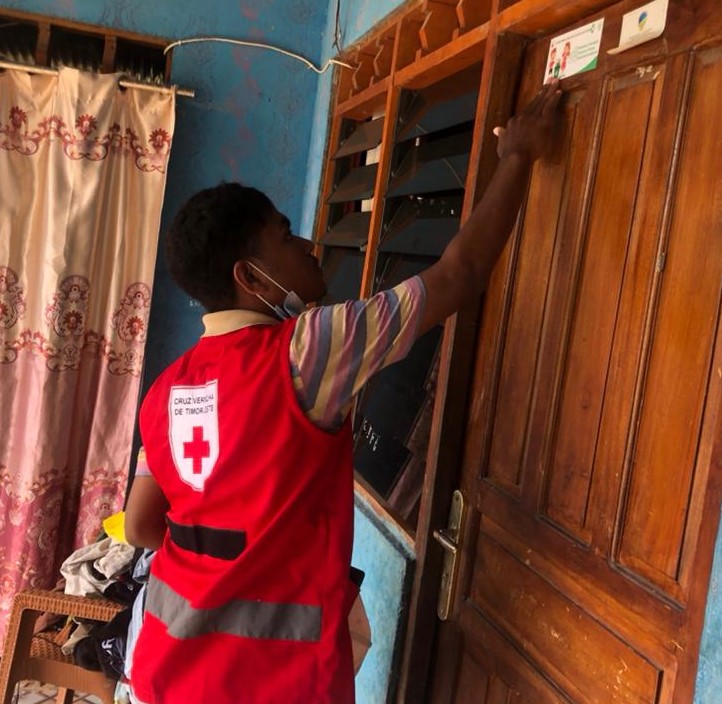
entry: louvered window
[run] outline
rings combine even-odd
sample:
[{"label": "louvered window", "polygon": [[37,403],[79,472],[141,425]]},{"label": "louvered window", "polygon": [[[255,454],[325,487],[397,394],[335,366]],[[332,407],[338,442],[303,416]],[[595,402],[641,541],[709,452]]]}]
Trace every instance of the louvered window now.
[{"label": "louvered window", "polygon": [[[479,65],[426,89],[403,92],[401,99],[374,276],[373,292],[387,289],[427,268],[436,261],[459,228],[478,97]],[[421,481],[411,485],[406,474],[415,472],[415,459],[410,448],[410,439],[418,424],[424,422],[425,401],[430,389],[430,377],[438,351],[442,330],[441,325],[418,340],[406,359],[384,370],[369,383],[360,396],[356,421],[355,467],[357,471],[383,498],[391,510],[410,522],[421,495]]]},{"label": "louvered window", "polygon": [[[437,260],[460,227],[463,214],[470,211],[466,196],[467,173],[480,148],[478,106],[484,55],[491,25],[492,0],[442,0],[433,2],[411,3],[398,11],[372,35],[341,56],[355,68],[337,70],[327,160],[325,166],[315,240],[330,287],[326,303],[369,296],[423,271]],[[425,479],[428,442],[437,430],[431,423],[443,327],[439,326],[417,341],[407,358],[377,374],[360,393],[354,415],[356,490],[367,507],[399,526],[413,543]]]},{"label": "louvered window", "polygon": [[361,282],[378,168],[378,148],[381,142],[384,120],[381,115],[362,121],[346,120],[343,125],[341,142],[332,157],[336,163],[336,182],[327,201],[330,209],[329,226],[321,239],[325,249],[323,263],[329,290],[325,303],[337,302],[357,298]]},{"label": "louvered window", "polygon": [[39,32],[37,25],[24,22],[0,15],[0,58],[7,61],[28,64],[34,64]]},{"label": "louvered window", "polygon": [[57,19],[0,9],[0,60],[9,62],[50,68],[69,67],[91,72],[118,72],[133,81],[158,85],[166,84],[170,75],[170,55],[164,55],[163,49],[167,42],[162,39],[112,31],[104,28],[67,22]]}]

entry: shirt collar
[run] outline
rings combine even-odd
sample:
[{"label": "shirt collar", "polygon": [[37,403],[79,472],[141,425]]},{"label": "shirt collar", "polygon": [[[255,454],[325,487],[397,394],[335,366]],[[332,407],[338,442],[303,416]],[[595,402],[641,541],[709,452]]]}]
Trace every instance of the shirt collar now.
[{"label": "shirt collar", "polygon": [[256,325],[278,324],[278,319],[266,314],[248,310],[235,309],[237,310],[227,310],[210,313],[203,316],[204,332],[202,337],[208,337],[222,335],[237,331],[243,328]]}]

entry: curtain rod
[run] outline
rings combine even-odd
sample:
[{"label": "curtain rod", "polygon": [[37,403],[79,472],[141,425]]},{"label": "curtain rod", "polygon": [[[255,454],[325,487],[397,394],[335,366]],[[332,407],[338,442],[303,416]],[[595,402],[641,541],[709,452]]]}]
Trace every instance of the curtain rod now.
[{"label": "curtain rod", "polygon": [[[174,92],[179,96],[193,98],[195,97],[195,91],[190,89],[175,88],[160,86],[156,86],[152,84],[130,81],[122,79],[118,82],[121,87],[157,92],[165,94],[169,94]],[[0,60],[0,69],[15,70],[22,70],[31,73],[46,75],[57,75],[59,70],[38,66],[4,61]]]}]

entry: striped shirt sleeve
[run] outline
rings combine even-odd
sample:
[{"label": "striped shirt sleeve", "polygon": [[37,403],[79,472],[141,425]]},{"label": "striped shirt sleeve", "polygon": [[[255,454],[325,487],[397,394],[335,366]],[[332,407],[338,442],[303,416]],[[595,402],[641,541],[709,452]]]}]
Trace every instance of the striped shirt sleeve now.
[{"label": "striped shirt sleeve", "polygon": [[138,452],[137,457],[137,461],[136,465],[135,476],[153,476],[148,465],[145,451],[143,447],[141,447]]},{"label": "striped shirt sleeve", "polygon": [[404,358],[410,350],[416,338],[425,303],[425,291],[422,280],[417,276],[365,300],[351,301],[338,305],[318,307],[302,314],[298,319],[291,343],[290,358],[294,387],[302,410],[312,422],[323,429],[332,430],[339,428],[350,410],[355,396],[371,376],[383,368]]}]

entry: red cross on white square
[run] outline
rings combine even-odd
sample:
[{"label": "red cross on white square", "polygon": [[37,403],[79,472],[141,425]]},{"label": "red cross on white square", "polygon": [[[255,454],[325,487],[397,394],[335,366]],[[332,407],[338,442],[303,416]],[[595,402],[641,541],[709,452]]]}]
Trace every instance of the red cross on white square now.
[{"label": "red cross on white square", "polygon": [[193,460],[193,474],[199,474],[202,472],[202,460],[210,456],[210,445],[208,441],[204,439],[202,426],[193,426],[193,437],[192,441],[183,443],[184,449],[184,458]]}]

